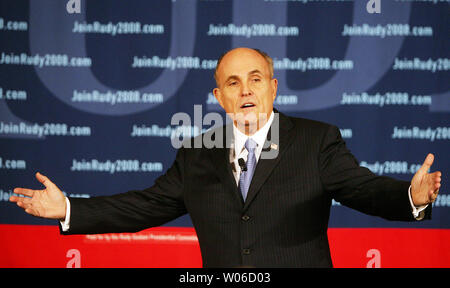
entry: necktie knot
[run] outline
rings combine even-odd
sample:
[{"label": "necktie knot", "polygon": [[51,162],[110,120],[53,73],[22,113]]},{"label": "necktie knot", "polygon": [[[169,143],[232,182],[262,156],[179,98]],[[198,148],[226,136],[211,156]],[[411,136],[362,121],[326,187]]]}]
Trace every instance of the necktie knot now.
[{"label": "necktie knot", "polygon": [[257,143],[253,140],[254,139],[248,138],[245,143],[244,145],[247,150],[247,151],[252,152],[256,149]]}]

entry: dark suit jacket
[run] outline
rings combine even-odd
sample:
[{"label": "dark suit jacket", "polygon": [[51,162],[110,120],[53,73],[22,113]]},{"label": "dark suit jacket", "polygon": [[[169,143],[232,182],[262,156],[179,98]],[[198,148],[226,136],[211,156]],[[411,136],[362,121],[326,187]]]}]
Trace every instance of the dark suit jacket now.
[{"label": "dark suit jacket", "polygon": [[[132,232],[163,224],[189,212],[198,237],[205,267],[230,267],[245,266],[268,267],[332,267],[327,234],[328,222],[332,198],[344,205],[365,213],[393,220],[414,221],[407,193],[410,183],[376,175],[366,168],[360,167],[356,159],[346,147],[337,127],[316,121],[286,116],[280,113],[280,136],[277,144],[279,153],[275,159],[259,159],[245,204],[233,177],[229,160],[229,148],[180,148],[174,163],[165,174],[158,178],[153,186],[141,191],[131,191],[122,194],[84,199],[70,198],[71,208],[70,230],[62,234],[74,234]],[[225,127],[209,132],[218,135],[224,132]],[[431,205],[426,211],[426,218],[431,218]]]}]

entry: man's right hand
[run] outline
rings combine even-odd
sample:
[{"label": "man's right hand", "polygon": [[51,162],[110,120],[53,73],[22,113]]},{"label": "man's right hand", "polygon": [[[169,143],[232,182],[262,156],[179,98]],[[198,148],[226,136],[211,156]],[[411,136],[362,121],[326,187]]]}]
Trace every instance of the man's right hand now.
[{"label": "man's right hand", "polygon": [[11,196],[9,200],[16,203],[20,207],[24,209],[26,213],[36,216],[46,218],[64,220],[66,213],[66,204],[65,197],[59,188],[46,177],[38,172],[36,175],[37,180],[43,184],[46,188],[43,190],[35,190],[23,188],[15,188],[14,193],[26,196],[28,197]]}]

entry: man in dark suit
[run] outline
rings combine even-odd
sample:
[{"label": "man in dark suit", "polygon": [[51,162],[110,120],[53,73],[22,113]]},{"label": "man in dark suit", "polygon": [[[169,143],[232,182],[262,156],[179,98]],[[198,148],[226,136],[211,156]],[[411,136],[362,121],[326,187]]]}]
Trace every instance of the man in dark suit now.
[{"label": "man in dark suit", "polygon": [[[130,232],[161,225],[189,212],[199,240],[204,267],[254,266],[259,267],[332,267],[327,232],[331,202],[333,198],[345,205],[362,212],[392,220],[412,221],[431,217],[431,203],[436,199],[440,186],[441,172],[427,173],[435,157],[430,153],[410,183],[376,175],[360,165],[346,147],[337,127],[316,121],[285,116],[272,108],[277,90],[277,81],[273,76],[273,63],[268,55],[256,49],[238,48],[226,53],[219,59],[215,75],[217,86],[213,92],[220,104],[232,119],[232,124],[211,131],[202,136],[211,139],[225,139],[219,147],[182,148],[178,150],[174,164],[149,189],[87,199],[65,199],[60,190],[46,177],[38,173],[36,177],[47,188],[43,190],[16,188],[14,192],[31,198],[11,196],[11,200],[31,215],[61,220],[62,234]],[[227,140],[227,130],[234,136]]]}]

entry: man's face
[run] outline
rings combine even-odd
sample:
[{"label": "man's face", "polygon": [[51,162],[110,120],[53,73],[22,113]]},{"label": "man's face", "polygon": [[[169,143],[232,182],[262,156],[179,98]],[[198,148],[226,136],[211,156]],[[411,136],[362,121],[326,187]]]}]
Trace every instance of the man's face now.
[{"label": "man's face", "polygon": [[[213,90],[214,95],[227,114],[231,116],[237,125],[255,125],[260,114],[268,119],[273,109],[273,103],[276,96],[277,88],[277,80],[271,78],[269,65],[263,56],[251,49],[245,48],[238,48],[231,51],[224,56],[217,71],[217,81],[218,87]],[[257,129],[259,129],[265,122],[260,122]]]}]

